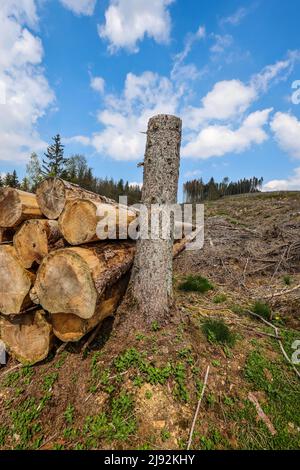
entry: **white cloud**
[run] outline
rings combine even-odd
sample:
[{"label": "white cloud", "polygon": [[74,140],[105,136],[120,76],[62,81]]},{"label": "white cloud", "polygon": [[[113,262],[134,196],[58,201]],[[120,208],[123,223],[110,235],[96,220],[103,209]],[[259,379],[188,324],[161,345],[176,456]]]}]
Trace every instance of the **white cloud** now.
[{"label": "white cloud", "polygon": [[89,137],[85,136],[84,136],[79,135],[68,138],[64,137],[63,139],[63,143],[66,144],[70,144],[74,143],[79,144],[83,146],[90,146],[91,144],[91,140]]},{"label": "white cloud", "polygon": [[36,25],[37,17],[34,1],[30,0],[13,1],[4,0],[0,13],[0,81],[5,91],[5,104],[0,104],[0,120],[1,124],[0,133],[1,148],[0,153],[0,160],[25,160],[32,151],[38,151],[44,148],[44,144],[36,130],[36,125],[38,121],[44,114],[49,105],[54,101],[54,95],[45,77],[41,64],[43,56],[43,49],[40,39],[26,28],[27,24],[31,26]]},{"label": "white cloud", "polygon": [[256,99],[257,95],[253,87],[245,84],[238,80],[230,80],[226,81],[217,82],[212,89],[202,100],[202,107],[190,107],[185,110],[184,117],[185,124],[191,129],[198,129],[205,121],[212,120],[227,120],[237,116],[246,111],[251,104]]},{"label": "white cloud", "polygon": [[249,8],[240,7],[240,8],[236,10],[233,14],[227,17],[223,18],[222,18],[220,23],[223,25],[228,24],[234,26],[235,26],[239,25],[244,18],[248,15],[251,9]]},{"label": "white cloud", "polygon": [[175,55],[174,60],[174,64],[170,75],[172,79],[177,81],[182,82],[189,80],[193,80],[200,76],[200,72],[194,64],[184,65],[184,62],[191,50],[194,43],[199,40],[205,39],[206,35],[206,29],[204,25],[200,25],[196,33],[192,33],[188,34],[185,43],[185,45],[182,51]]},{"label": "white cloud", "polygon": [[272,82],[277,83],[287,79],[293,71],[296,63],[300,61],[300,50],[296,50],[292,51],[289,51],[285,60],[278,61],[274,64],[266,66],[262,71],[254,75],[251,79],[251,83],[254,88],[259,92],[266,92]]},{"label": "white cloud", "polygon": [[125,48],[131,52],[138,52],[138,48],[137,43],[142,40],[147,35],[159,43],[168,43],[171,29],[171,20],[168,7],[174,0],[110,0],[110,4],[105,13],[105,23],[98,27],[99,34],[101,38],[106,39],[109,43],[109,51],[114,52],[121,48]]},{"label": "white cloud", "polygon": [[249,115],[238,129],[233,129],[229,126],[211,125],[201,130],[196,136],[192,136],[191,140],[183,147],[182,154],[185,157],[204,159],[223,156],[227,153],[240,153],[250,148],[254,144],[262,144],[268,137],[264,128],[268,121],[271,109],[266,109],[261,111],[257,111]]},{"label": "white cloud", "polygon": [[1,0],[1,13],[5,16],[9,16],[14,18],[18,23],[22,23],[27,24],[31,27],[35,26],[38,20],[36,8],[35,0]]},{"label": "white cloud", "polygon": [[175,114],[182,91],[174,89],[172,82],[167,78],[151,72],[145,72],[139,76],[131,73],[127,74],[124,90],[121,96],[111,95],[106,95],[105,100],[105,108],[98,111],[98,121],[103,126],[103,130],[94,134],[91,139],[91,143],[98,152],[117,160],[135,160],[139,158],[143,158],[145,146],[145,137],[144,133],[147,129],[147,124],[150,117],[156,114],[163,113]]},{"label": "white cloud", "polygon": [[63,6],[77,15],[81,15],[92,16],[94,12],[97,0],[60,0]]},{"label": "white cloud", "polygon": [[233,38],[232,36],[228,34],[224,35],[213,34],[213,36],[215,40],[214,44],[211,46],[210,51],[214,54],[221,54],[226,49],[231,46],[233,42]]},{"label": "white cloud", "polygon": [[300,158],[300,121],[294,116],[290,114],[285,113],[277,112],[274,117],[271,123],[271,128],[274,134],[280,148],[292,156],[296,158]]},{"label": "white cloud", "polygon": [[202,174],[201,170],[191,170],[193,171],[188,171],[184,173],[184,177],[187,178],[192,178],[198,176]]},{"label": "white cloud", "polygon": [[92,89],[97,92],[101,94],[104,92],[105,86],[105,80],[101,77],[92,77],[91,82],[90,84]]},{"label": "white cloud", "polygon": [[267,183],[263,186],[263,191],[279,191],[300,190],[300,167],[294,169],[294,175],[286,179],[276,180],[272,180]]},{"label": "white cloud", "polygon": [[129,186],[132,187],[140,187],[138,188],[142,189],[143,183],[141,182],[129,182]]},{"label": "white cloud", "polygon": [[[187,157],[204,159],[214,157],[222,156],[228,153],[241,153],[254,144],[261,145],[268,137],[264,127],[269,119],[270,109],[255,112],[247,115],[250,108],[264,91],[268,87],[289,67],[278,65],[278,63],[268,67],[254,77],[261,77],[255,81],[252,76],[248,84],[238,80],[226,80],[218,82],[212,88],[202,99],[199,107],[185,106],[185,101],[191,90],[188,82],[161,76],[152,72],[145,72],[140,75],[129,73],[126,78],[123,92],[119,95],[115,94],[104,94],[104,107],[98,111],[97,116],[101,129],[90,137],[78,136],[74,138],[83,145],[92,145],[99,154],[118,160],[135,160],[143,158],[145,146],[145,134],[148,119],[157,113],[176,114],[182,117],[184,129],[182,154]],[[189,42],[186,47],[177,57],[178,63],[187,56],[189,48]],[[293,59],[289,56],[285,62],[291,64]],[[204,35],[203,29],[200,36]],[[265,86],[261,86],[262,81]]]}]

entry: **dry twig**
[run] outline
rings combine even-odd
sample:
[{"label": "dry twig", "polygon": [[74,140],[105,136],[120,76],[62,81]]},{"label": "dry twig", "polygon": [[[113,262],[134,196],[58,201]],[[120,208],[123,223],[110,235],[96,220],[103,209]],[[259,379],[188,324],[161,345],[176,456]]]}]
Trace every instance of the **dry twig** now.
[{"label": "dry twig", "polygon": [[189,450],[191,445],[194,432],[194,430],[199,412],[202,399],[203,398],[207,383],[210,368],[209,364],[206,371],[206,372],[203,386],[200,397],[198,403],[196,411],[194,417],[192,425],[190,432],[189,439],[187,447],[187,450]]}]

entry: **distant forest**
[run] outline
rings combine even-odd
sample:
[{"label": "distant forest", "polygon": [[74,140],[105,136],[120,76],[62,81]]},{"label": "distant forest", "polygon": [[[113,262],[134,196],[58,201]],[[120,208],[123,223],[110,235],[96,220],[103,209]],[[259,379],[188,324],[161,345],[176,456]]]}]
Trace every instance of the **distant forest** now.
[{"label": "distant forest", "polygon": [[263,177],[259,178],[255,177],[247,179],[241,179],[235,182],[230,181],[228,177],[225,177],[222,182],[216,182],[213,177],[206,183],[201,179],[196,179],[185,183],[183,187],[184,193],[184,202],[191,203],[201,202],[207,200],[216,200],[224,196],[235,195],[259,192],[261,190],[263,182]]},{"label": "distant forest", "polygon": [[[133,185],[122,179],[118,181],[111,179],[97,177],[93,173],[93,169],[89,167],[85,156],[81,155],[74,155],[68,158],[64,158],[64,146],[61,142],[60,134],[52,138],[53,142],[47,149],[44,158],[40,159],[36,153],[31,154],[29,162],[26,167],[26,175],[20,182],[16,170],[0,177],[0,187],[7,186],[20,189],[25,191],[34,192],[39,182],[44,178],[48,176],[57,176],[73,183],[77,184],[86,189],[113,199],[118,200],[119,196],[127,196],[129,205],[140,202],[141,196],[141,189],[139,185]],[[184,196],[184,202],[193,203],[209,200],[215,200],[225,196],[258,192],[262,189],[263,178],[252,177],[248,179],[244,178],[234,182],[225,177],[222,182],[216,182],[213,177],[206,183],[201,179],[196,179],[191,181],[187,181],[183,186]]]},{"label": "distant forest", "polygon": [[50,176],[56,176],[79,185],[83,188],[116,200],[121,196],[127,195],[128,199],[128,204],[134,204],[139,202],[141,198],[141,188],[137,185],[132,185],[122,179],[116,181],[112,179],[102,178],[96,177],[93,173],[93,169],[89,167],[85,156],[81,155],[74,155],[68,158],[64,158],[64,147],[61,142],[60,136],[58,135],[53,138],[53,144],[49,145],[47,151],[41,160],[35,152],[31,154],[29,162],[26,167],[26,175],[21,182],[15,170],[11,173],[7,173],[2,177],[0,173],[0,186],[8,186],[30,192],[34,192],[39,182],[44,178]]}]

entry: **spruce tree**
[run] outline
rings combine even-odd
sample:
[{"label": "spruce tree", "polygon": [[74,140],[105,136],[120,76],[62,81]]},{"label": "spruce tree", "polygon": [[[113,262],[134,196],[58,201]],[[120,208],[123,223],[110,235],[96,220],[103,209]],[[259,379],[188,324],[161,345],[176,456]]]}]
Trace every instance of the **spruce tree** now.
[{"label": "spruce tree", "polygon": [[43,161],[42,172],[44,176],[48,176],[59,177],[63,175],[65,167],[67,160],[64,156],[64,147],[61,142],[61,138],[59,134],[52,138],[54,143],[47,148],[47,152],[43,154],[47,157],[41,161]]}]

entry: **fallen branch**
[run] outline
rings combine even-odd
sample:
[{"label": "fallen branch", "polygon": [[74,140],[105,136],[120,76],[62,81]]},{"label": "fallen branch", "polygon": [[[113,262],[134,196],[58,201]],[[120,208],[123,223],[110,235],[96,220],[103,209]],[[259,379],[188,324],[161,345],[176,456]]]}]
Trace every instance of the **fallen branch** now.
[{"label": "fallen branch", "polygon": [[246,312],[258,318],[262,321],[269,326],[274,329],[276,337],[276,340],[277,338],[281,350],[283,354],[283,355],[289,364],[291,365],[295,372],[298,377],[300,378],[300,373],[294,365],[287,354],[284,348],[281,340],[279,334],[279,330],[276,326],[269,322],[259,315],[255,313],[250,310],[246,310]]},{"label": "fallen branch", "polygon": [[272,299],[272,298],[281,296],[292,292],[296,290],[300,289],[300,284],[299,284],[294,287],[290,289],[286,289],[282,291],[263,297],[265,299]]},{"label": "fallen branch", "polygon": [[199,412],[200,408],[201,402],[203,398],[207,383],[210,368],[209,364],[206,371],[206,372],[203,386],[200,397],[198,403],[196,411],[194,417],[192,425],[190,432],[189,439],[187,447],[187,450],[189,450],[192,443],[193,433],[194,435],[194,430]]},{"label": "fallen branch", "polygon": [[259,402],[255,395],[251,392],[249,392],[248,395],[248,399],[252,402],[256,409],[257,413],[259,417],[265,424],[270,432],[272,436],[276,435],[276,431],[272,423],[267,415],[266,415],[261,407]]}]

